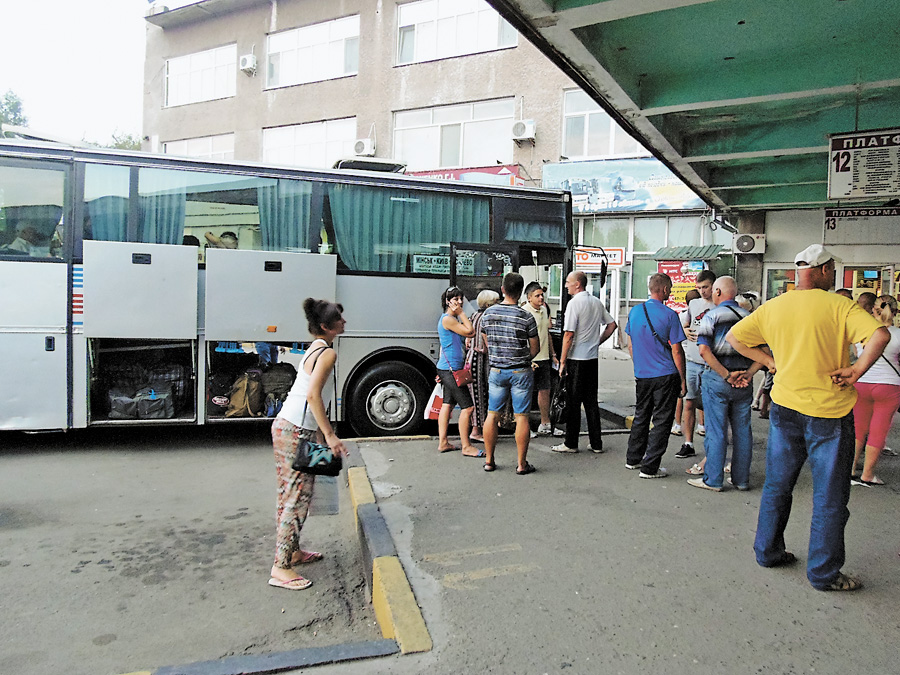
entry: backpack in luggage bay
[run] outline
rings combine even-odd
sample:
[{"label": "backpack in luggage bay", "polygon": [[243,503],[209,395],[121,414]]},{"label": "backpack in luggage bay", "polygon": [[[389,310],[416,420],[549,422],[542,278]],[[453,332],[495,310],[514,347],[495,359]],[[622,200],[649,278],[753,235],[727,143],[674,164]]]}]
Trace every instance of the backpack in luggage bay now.
[{"label": "backpack in luggage bay", "polygon": [[267,417],[274,417],[280,410],[289,393],[297,374],[296,368],[292,364],[284,362],[272,364],[262,373],[261,378],[262,391],[264,396],[264,412]]},{"label": "backpack in luggage bay", "polygon": [[174,398],[171,386],[166,383],[142,388],[136,393],[135,398],[137,405],[138,419],[169,419],[174,417]]},{"label": "backpack in luggage bay", "polygon": [[208,380],[207,395],[207,414],[210,416],[224,416],[228,410],[230,398],[230,392],[235,381],[235,377],[233,372],[223,372],[219,371],[210,375]]},{"label": "backpack in luggage bay", "polygon": [[257,368],[251,368],[242,373],[234,383],[229,393],[229,405],[225,417],[254,417],[261,416],[263,412],[264,397],[262,392],[261,379],[262,371]]}]

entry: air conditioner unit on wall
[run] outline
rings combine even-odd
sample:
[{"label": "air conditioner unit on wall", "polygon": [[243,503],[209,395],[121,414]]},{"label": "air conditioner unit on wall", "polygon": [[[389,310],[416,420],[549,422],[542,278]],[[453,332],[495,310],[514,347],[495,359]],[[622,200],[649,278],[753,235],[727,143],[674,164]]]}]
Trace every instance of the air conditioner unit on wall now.
[{"label": "air conditioner unit on wall", "polygon": [[761,254],[765,252],[766,244],[766,235],[762,234],[743,234],[737,233],[733,235],[733,242],[732,251],[736,254]]},{"label": "air conditioner unit on wall", "polygon": [[535,137],[535,122],[532,120],[519,120],[514,123],[512,129],[512,136],[514,141],[534,141]]},{"label": "air conditioner unit on wall", "polygon": [[362,139],[356,139],[354,146],[354,154],[357,156],[365,156],[370,157],[375,155],[375,144],[372,138],[364,138]]},{"label": "air conditioner unit on wall", "polygon": [[248,54],[240,57],[239,62],[239,69],[243,72],[249,75],[255,74],[257,69],[257,60],[254,54]]}]

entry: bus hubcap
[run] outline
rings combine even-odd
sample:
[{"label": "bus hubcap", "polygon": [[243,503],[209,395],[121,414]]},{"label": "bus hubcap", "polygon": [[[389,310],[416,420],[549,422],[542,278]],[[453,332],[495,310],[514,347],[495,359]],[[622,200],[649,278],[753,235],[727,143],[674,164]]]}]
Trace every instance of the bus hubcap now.
[{"label": "bus hubcap", "polygon": [[414,396],[412,391],[401,382],[385,382],[375,389],[370,397],[368,408],[369,416],[373,423],[381,428],[388,429],[398,428],[408,421],[414,404]]}]

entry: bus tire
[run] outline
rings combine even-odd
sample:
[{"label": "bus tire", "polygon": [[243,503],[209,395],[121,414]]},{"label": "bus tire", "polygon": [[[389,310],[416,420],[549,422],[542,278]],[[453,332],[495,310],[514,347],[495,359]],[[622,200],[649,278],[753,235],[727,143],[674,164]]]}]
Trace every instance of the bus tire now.
[{"label": "bus tire", "polygon": [[362,436],[384,436],[407,435],[416,433],[424,423],[424,410],[432,389],[423,375],[415,368],[401,361],[387,361],[376,365],[362,375],[352,388],[348,417],[356,433]]}]

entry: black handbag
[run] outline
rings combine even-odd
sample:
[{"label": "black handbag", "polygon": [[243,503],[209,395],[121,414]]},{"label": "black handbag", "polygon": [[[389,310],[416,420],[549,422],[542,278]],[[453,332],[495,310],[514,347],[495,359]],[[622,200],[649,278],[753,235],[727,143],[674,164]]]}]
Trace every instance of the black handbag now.
[{"label": "black handbag", "polygon": [[567,386],[565,377],[560,377],[558,381],[558,385],[552,397],[549,414],[552,429],[565,421],[567,405]]},{"label": "black handbag", "polygon": [[[332,451],[329,447],[303,437],[298,442],[296,454],[292,463],[292,470],[313,475],[321,475],[335,477],[339,475],[343,466],[342,457]],[[308,408],[308,399],[305,404],[301,420],[305,421]],[[320,352],[325,350],[321,348]]]}]

